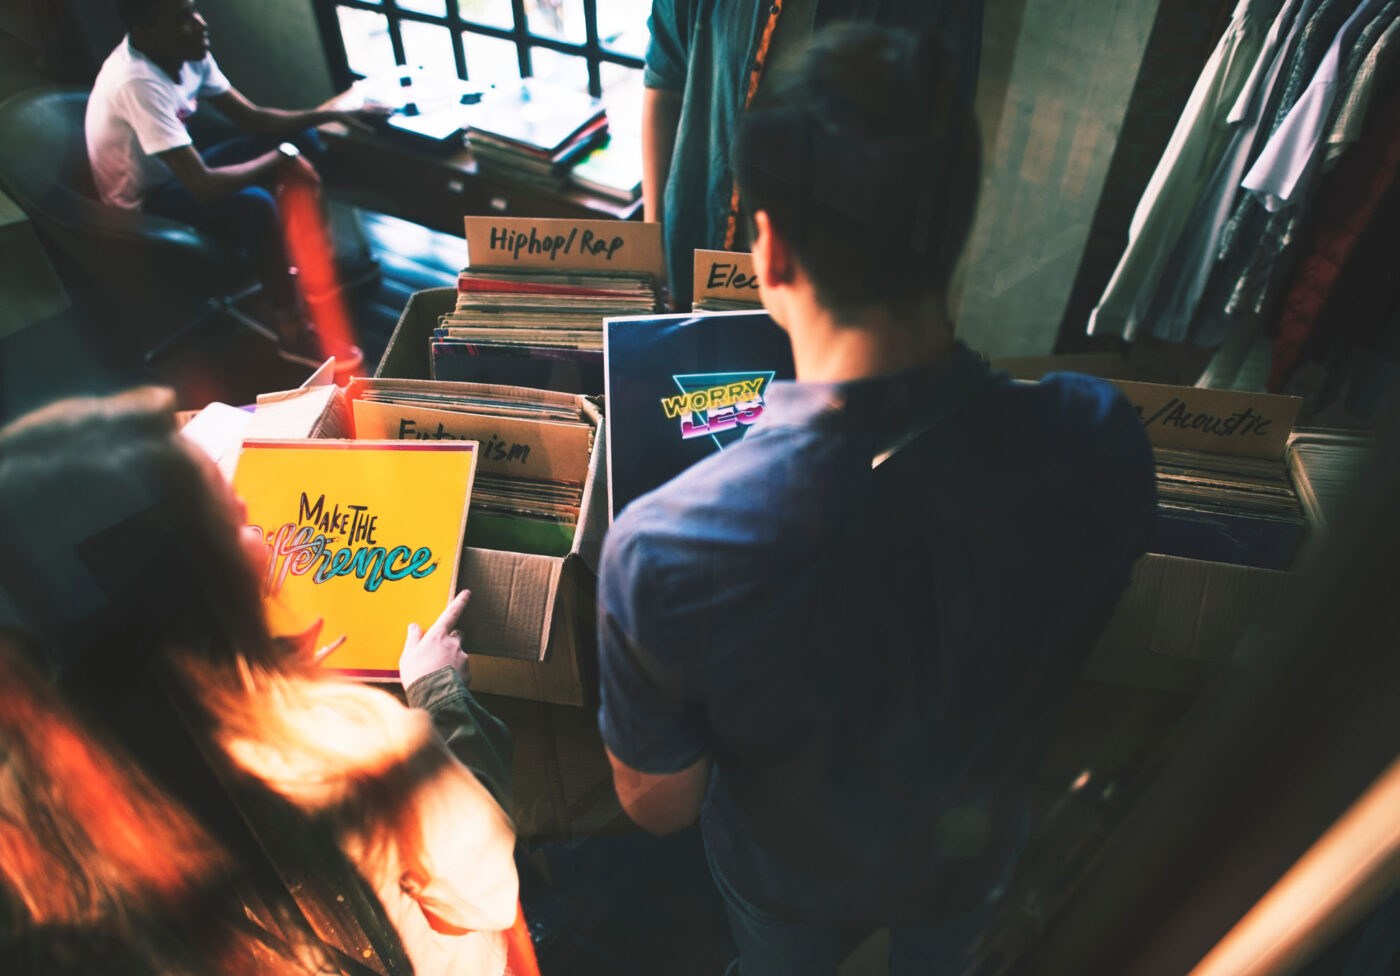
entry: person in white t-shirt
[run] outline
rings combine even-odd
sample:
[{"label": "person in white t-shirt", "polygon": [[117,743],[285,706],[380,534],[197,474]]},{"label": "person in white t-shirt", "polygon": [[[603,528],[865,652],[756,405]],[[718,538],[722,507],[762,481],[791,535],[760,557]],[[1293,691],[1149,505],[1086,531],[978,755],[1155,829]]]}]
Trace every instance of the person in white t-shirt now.
[{"label": "person in white t-shirt", "polygon": [[[315,367],[329,354],[336,355],[338,371],[354,370],[364,359],[359,349],[347,343],[332,349],[306,322],[289,267],[276,192],[290,183],[320,184],[316,169],[303,152],[317,148],[313,128],[329,120],[366,128],[366,115],[330,110],[286,111],[256,106],[230,85],[210,54],[208,27],[191,0],[118,0],[129,33],[105,61],[90,95],[85,122],[87,148],[96,190],[106,205],[173,217],[230,240],[248,254],[264,287],[279,337],[279,356]],[[247,135],[203,151],[197,150],[185,125],[204,98]]]}]

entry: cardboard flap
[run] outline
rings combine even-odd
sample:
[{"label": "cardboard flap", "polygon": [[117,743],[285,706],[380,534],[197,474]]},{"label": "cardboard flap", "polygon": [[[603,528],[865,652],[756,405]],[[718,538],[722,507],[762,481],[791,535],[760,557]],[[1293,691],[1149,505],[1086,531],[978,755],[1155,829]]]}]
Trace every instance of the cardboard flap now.
[{"label": "cardboard flap", "polygon": [[758,303],[760,299],[758,284],[751,253],[707,250],[697,249],[694,253],[694,270],[693,293],[696,300],[721,299]]},{"label": "cardboard flap", "polygon": [[654,275],[657,281],[664,281],[667,276],[659,224],[629,221],[538,218],[478,217],[466,216],[465,232],[468,248],[468,265],[473,268],[542,269],[561,271],[645,272]]},{"label": "cardboard flap", "polygon": [[458,586],[472,590],[472,597],[459,625],[464,649],[469,653],[543,662],[548,644],[563,560],[558,558],[504,552],[465,547],[461,553]]},{"label": "cardboard flap", "polygon": [[1302,398],[1114,380],[1136,409],[1154,446],[1269,459],[1282,459],[1295,420],[1302,402]]},{"label": "cardboard flap", "polygon": [[584,401],[584,410],[596,425],[594,449],[589,461],[589,472],[580,506],[580,517],[573,545],[572,553],[580,557],[591,572],[596,576],[601,556],[602,543],[609,524],[608,512],[609,494],[607,478],[607,466],[604,460],[607,456],[606,427],[598,410],[591,401]]},{"label": "cardboard flap", "polygon": [[594,431],[587,426],[536,419],[480,415],[419,405],[407,406],[356,399],[352,403],[356,438],[423,441],[476,440],[481,444],[481,471],[495,475],[583,483],[586,477]]}]

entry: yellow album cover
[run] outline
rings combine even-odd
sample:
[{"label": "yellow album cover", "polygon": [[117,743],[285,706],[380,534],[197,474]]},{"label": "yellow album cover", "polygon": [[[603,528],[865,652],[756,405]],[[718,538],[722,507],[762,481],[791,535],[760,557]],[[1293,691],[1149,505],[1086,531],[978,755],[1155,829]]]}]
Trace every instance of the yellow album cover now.
[{"label": "yellow album cover", "polygon": [[477,453],[476,441],[407,442],[321,440],[251,441],[243,446],[232,483],[247,506],[249,523],[261,532],[267,549],[264,592],[273,634],[301,634],[319,618],[325,620],[318,642],[324,645],[346,637],[322,664],[352,677],[393,680],[409,622],[428,628],[454,594]]}]

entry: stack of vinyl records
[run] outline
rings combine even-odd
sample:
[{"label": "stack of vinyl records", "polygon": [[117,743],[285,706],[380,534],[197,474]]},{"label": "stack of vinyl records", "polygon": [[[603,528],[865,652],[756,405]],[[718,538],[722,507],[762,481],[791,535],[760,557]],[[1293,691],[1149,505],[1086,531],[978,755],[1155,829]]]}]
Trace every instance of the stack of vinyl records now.
[{"label": "stack of vinyl records", "polygon": [[580,511],[595,429],[579,408],[559,403],[559,398],[529,390],[447,392],[420,387],[413,389],[375,389],[362,392],[356,402],[357,430],[366,426],[363,404],[384,404],[399,410],[396,430],[408,423],[411,437],[427,439],[475,439],[480,444],[480,461],[471,492],[464,545],[471,547],[554,556],[566,556],[571,550]]},{"label": "stack of vinyl records", "polygon": [[570,167],[607,138],[608,122],[602,102],[585,94],[531,78],[522,80],[518,85],[504,86],[487,95],[472,111],[464,140],[483,176],[552,192],[560,191],[568,181]]},{"label": "stack of vinyl records", "polygon": [[1326,530],[1337,520],[1350,502],[1352,495],[1377,453],[1374,436],[1362,433],[1318,430],[1296,430],[1288,448],[1288,463],[1302,504],[1312,525],[1319,530]]},{"label": "stack of vinyl records", "polygon": [[649,314],[658,309],[654,277],[647,273],[468,268],[460,273],[455,311],[441,317],[431,339],[431,366],[433,379],[502,384],[599,396],[603,391],[603,318]]},{"label": "stack of vinyl records", "polygon": [[610,138],[594,148],[574,166],[569,176],[570,182],[582,189],[624,203],[631,203],[641,195],[642,171],[640,139],[620,141]]},{"label": "stack of vinyl records", "polygon": [[1157,467],[1158,521],[1150,551],[1171,555],[1278,570],[1288,569],[1308,523],[1284,461],[1158,447],[1154,449]]}]

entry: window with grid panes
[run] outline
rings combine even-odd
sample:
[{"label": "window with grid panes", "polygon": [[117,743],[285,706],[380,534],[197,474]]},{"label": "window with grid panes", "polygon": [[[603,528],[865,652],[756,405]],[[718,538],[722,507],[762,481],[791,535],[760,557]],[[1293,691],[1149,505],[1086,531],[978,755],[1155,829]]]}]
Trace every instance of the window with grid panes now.
[{"label": "window with grid panes", "polygon": [[315,0],[322,37],[333,75],[342,89],[358,78],[392,71],[397,64],[418,67],[486,84],[533,76],[597,95],[638,79],[649,38],[647,24],[651,0]]}]

